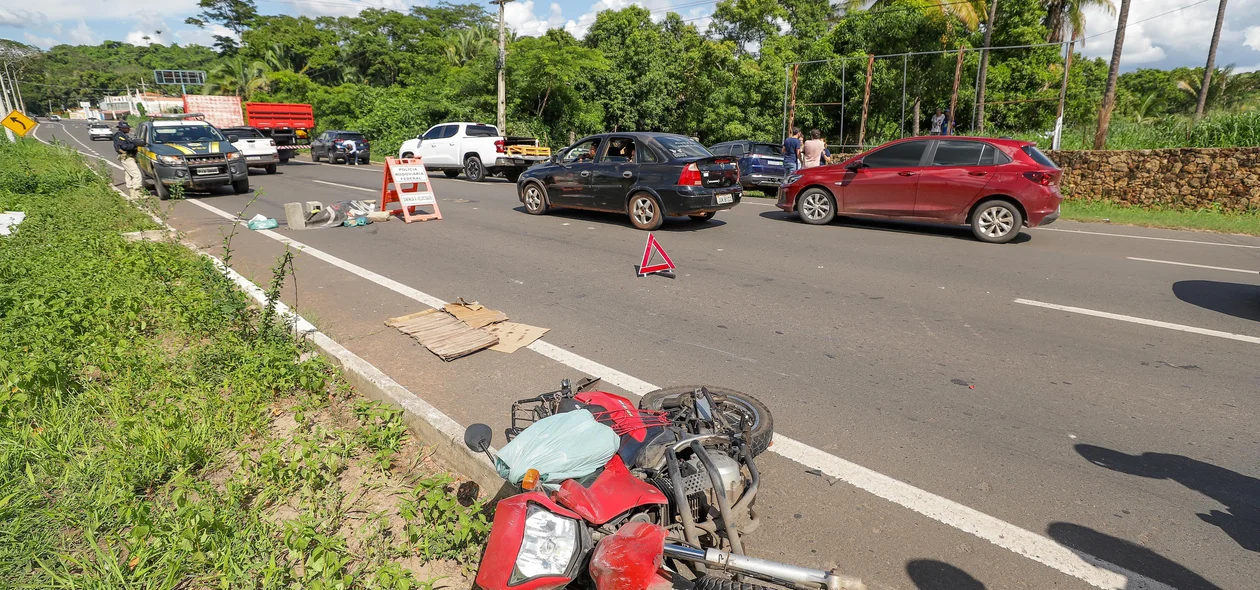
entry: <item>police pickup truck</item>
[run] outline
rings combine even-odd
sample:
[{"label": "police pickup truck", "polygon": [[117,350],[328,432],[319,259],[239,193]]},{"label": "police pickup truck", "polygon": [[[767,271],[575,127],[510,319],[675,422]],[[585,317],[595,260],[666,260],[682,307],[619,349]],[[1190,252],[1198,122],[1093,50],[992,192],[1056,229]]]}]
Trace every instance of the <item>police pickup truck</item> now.
[{"label": "police pickup truck", "polygon": [[155,116],[141,124],[135,136],[138,145],[137,162],[146,185],[152,185],[155,194],[163,201],[170,197],[170,186],[180,185],[189,190],[209,190],[229,184],[237,195],[249,192],[248,168],[243,154],[217,129],[196,113],[172,116]]}]

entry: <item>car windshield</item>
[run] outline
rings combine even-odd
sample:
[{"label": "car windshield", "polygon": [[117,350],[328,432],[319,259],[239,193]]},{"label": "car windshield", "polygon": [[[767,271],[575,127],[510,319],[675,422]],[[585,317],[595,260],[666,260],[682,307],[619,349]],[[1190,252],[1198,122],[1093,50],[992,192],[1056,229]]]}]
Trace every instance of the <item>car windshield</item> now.
[{"label": "car windshield", "polygon": [[656,139],[667,151],[672,158],[705,157],[713,156],[703,145],[690,138],[678,136],[658,136]]},{"label": "car windshield", "polygon": [[180,126],[157,126],[153,128],[155,143],[177,143],[211,141],[227,141],[217,129],[208,125],[184,125]]},{"label": "car windshield", "polygon": [[232,128],[220,130],[226,135],[231,136],[235,136],[241,139],[253,139],[262,138],[265,136],[259,131],[252,128]]},{"label": "car windshield", "polygon": [[771,144],[753,144],[752,149],[752,154],[759,155],[782,156],[782,146]]}]

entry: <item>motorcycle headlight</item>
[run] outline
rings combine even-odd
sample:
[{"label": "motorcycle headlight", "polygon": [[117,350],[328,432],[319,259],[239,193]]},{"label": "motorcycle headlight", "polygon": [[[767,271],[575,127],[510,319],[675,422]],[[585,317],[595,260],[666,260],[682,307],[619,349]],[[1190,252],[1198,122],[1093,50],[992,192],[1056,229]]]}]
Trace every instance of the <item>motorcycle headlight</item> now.
[{"label": "motorcycle headlight", "polygon": [[231,152],[227,152],[226,155],[227,160],[230,161],[239,160],[241,157],[241,153],[236,151]]},{"label": "motorcycle headlight", "polygon": [[785,182],[786,185],[790,185],[795,183],[803,177],[803,175],[797,174],[793,174],[788,176]]},{"label": "motorcycle headlight", "polygon": [[577,521],[557,515],[540,506],[531,503],[528,508],[521,545],[519,550],[510,584],[515,585],[523,581],[544,576],[563,576],[575,558],[575,554],[579,544],[579,531]]},{"label": "motorcycle headlight", "polygon": [[161,164],[168,165],[182,165],[184,162],[182,156],[174,155],[159,155],[158,160]]}]

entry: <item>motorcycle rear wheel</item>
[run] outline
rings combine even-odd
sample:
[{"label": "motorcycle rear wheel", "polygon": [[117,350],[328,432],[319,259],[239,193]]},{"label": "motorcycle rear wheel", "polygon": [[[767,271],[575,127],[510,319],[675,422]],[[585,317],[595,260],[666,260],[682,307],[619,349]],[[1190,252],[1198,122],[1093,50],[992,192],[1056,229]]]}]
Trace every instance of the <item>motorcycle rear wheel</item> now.
[{"label": "motorcycle rear wheel", "polygon": [[[704,386],[711,394],[725,396],[726,400],[718,403],[719,411],[733,423],[738,423],[739,416],[743,415],[751,419],[749,444],[752,457],[760,455],[769,447],[773,434],[773,418],[767,406],[755,398],[748,394],[725,388],[713,386]],[[640,399],[639,408],[650,410],[663,410],[668,402],[675,402],[680,396],[694,392],[702,386],[678,386],[656,390],[645,395]]]}]

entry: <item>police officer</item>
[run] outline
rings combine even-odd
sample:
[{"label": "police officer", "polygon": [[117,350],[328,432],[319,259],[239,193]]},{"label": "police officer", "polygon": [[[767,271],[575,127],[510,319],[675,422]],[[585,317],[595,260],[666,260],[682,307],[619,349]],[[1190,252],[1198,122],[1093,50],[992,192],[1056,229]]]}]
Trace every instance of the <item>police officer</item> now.
[{"label": "police officer", "polygon": [[129,190],[131,198],[139,198],[143,186],[141,174],[136,161],[137,153],[137,143],[127,135],[131,128],[126,121],[118,122],[117,131],[112,138],[114,148],[117,153],[117,158],[124,171],[126,184]]}]

